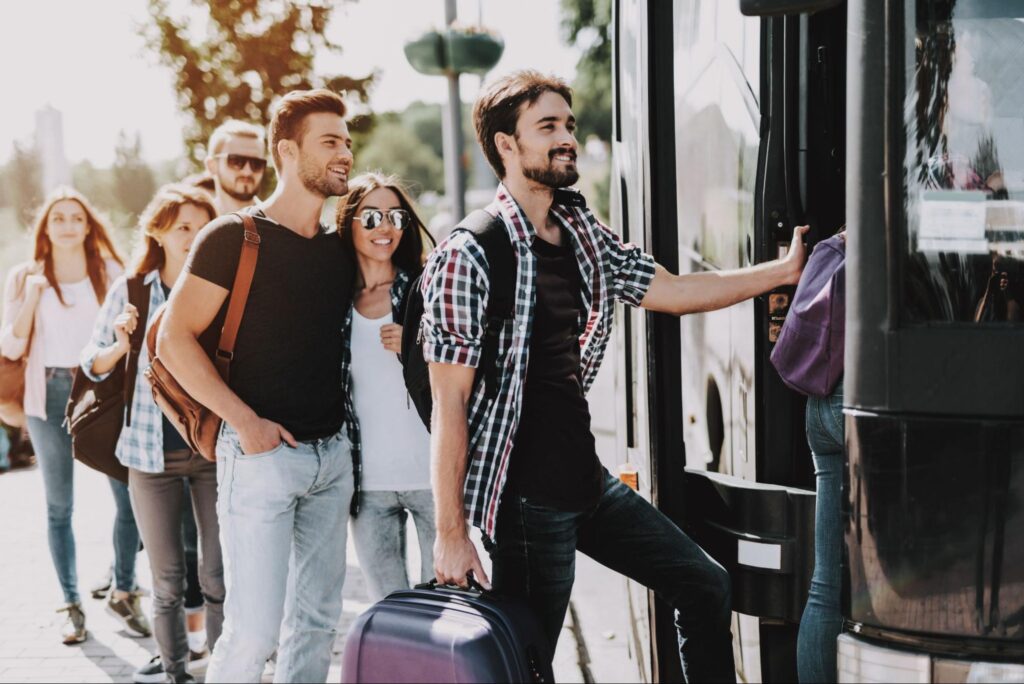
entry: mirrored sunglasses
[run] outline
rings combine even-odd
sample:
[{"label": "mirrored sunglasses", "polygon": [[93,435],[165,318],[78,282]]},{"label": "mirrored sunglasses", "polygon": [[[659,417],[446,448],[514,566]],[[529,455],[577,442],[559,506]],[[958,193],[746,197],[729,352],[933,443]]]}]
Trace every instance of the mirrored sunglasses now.
[{"label": "mirrored sunglasses", "polygon": [[394,228],[400,231],[405,229],[409,223],[411,219],[409,212],[403,209],[392,209],[385,212],[378,209],[365,209],[356,217],[362,224],[365,230],[373,230],[380,226],[383,222],[386,216]]}]

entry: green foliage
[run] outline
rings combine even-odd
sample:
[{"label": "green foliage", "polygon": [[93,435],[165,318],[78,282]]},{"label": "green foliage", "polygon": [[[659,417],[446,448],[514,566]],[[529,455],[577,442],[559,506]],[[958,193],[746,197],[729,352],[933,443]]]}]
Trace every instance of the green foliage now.
[{"label": "green foliage", "polygon": [[577,74],[573,83],[574,97],[574,112],[577,118],[578,138],[584,142],[591,133],[606,141],[610,141],[612,128],[612,65],[611,0],[561,0],[562,26],[566,42],[583,48],[583,53],[577,65]]},{"label": "green foliage", "polygon": [[[180,109],[190,121],[185,130],[185,145],[196,169],[205,155],[205,143],[218,124],[229,117],[267,124],[270,108],[275,98],[292,90],[325,87],[335,91],[344,91],[364,102],[373,77],[355,78],[341,75],[321,76],[314,74],[314,56],[317,51],[337,51],[341,48],[327,38],[326,31],[335,3],[327,0],[192,0],[193,13],[204,21],[190,22],[188,16],[173,16],[167,0],[149,0],[151,21],[145,28],[148,44],[159,56],[160,62],[174,71]],[[188,30],[189,23],[206,25],[202,35],[194,35]]]},{"label": "green foliage", "polygon": [[120,207],[134,219],[139,215],[154,195],[156,188],[154,173],[142,158],[140,137],[137,132],[134,141],[130,141],[125,132],[120,131],[115,152],[115,159],[112,169],[114,194]]},{"label": "green foliage", "polygon": [[5,182],[10,203],[14,209],[16,218],[24,225],[30,224],[36,211],[43,200],[42,181],[42,164],[36,150],[32,147],[15,142],[12,156],[7,166]]},{"label": "green foliage", "polygon": [[388,119],[377,124],[364,146],[356,149],[356,169],[361,171],[370,170],[379,170],[385,173],[396,174],[409,184],[411,191],[417,195],[426,191],[444,191],[444,176],[442,160],[428,143],[417,136],[411,128],[398,121],[396,116],[392,115]]}]

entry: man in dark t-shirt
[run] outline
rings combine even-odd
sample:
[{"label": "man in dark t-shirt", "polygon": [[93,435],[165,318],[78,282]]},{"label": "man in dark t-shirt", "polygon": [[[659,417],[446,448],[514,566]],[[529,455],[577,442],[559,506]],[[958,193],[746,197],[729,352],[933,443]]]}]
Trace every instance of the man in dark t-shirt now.
[{"label": "man in dark t-shirt", "polygon": [[351,299],[352,265],[342,251],[340,239],[318,222],[326,197],[345,194],[353,161],[343,99],[327,90],[289,92],[278,105],[271,122],[269,145],[280,181],[270,199],[251,210],[259,235],[259,250],[252,284],[241,321],[227,384],[220,378],[211,360],[223,326],[245,235],[240,217],[224,215],[205,227],[192,248],[185,274],[171,295],[158,342],[158,353],[169,370],[190,394],[225,420],[218,442],[218,509],[227,594],[224,626],[207,673],[207,681],[259,682],[265,661],[278,649],[277,679],[284,681],[325,681],[341,607],[348,513],[355,483],[342,388],[342,326]]}]

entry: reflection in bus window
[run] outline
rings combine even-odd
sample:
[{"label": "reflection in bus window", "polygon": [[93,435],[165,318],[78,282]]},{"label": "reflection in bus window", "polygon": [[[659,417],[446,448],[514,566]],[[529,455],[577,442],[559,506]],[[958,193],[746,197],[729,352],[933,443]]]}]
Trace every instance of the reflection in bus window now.
[{"label": "reflection in bus window", "polygon": [[907,254],[903,295],[905,319],[916,322],[1021,323],[1024,298],[1024,82],[1017,71],[1024,55],[1024,10],[1019,3],[984,0],[907,0],[906,93],[905,97]]}]

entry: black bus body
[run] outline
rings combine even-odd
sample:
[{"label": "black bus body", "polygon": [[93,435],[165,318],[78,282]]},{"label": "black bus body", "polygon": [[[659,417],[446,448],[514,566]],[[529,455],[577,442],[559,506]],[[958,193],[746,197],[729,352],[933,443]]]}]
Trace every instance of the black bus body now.
[{"label": "black bus body", "polygon": [[[985,0],[860,0],[848,2],[737,0],[614,0],[614,106],[612,220],[623,237],[642,244],[670,270],[684,272],[744,267],[782,254],[795,224],[810,223],[810,245],[848,226],[846,373],[847,480],[844,485],[844,631],[839,644],[840,681],[1012,681],[1024,679],[1024,77],[1024,2]],[[804,432],[805,398],[784,386],[768,360],[794,290],[784,288],[723,312],[678,318],[623,309],[616,341],[615,370],[619,392],[616,458],[639,465],[643,493],[699,541],[733,576],[737,672],[743,681],[794,681],[796,634],[813,570],[814,474]],[[681,677],[670,611],[640,587],[630,584],[631,631],[640,679],[677,682]]]}]

